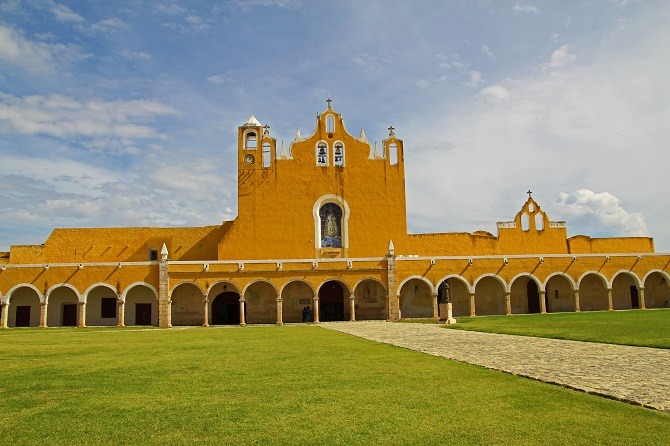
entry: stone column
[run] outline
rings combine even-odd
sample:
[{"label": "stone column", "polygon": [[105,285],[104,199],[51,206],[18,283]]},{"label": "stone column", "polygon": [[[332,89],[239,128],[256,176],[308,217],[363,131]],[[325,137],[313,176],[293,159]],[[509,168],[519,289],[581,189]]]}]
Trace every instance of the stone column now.
[{"label": "stone column", "polygon": [[119,297],[117,301],[117,326],[120,327],[124,327],[125,325],[124,321],[125,319],[125,302]]},{"label": "stone column", "polygon": [[546,302],[545,295],[546,297],[546,292],[542,290],[543,291],[539,291],[540,309],[541,314],[545,314],[547,313]]},{"label": "stone column", "polygon": [[319,320],[319,301],[318,294],[313,295],[313,323],[317,325],[320,321]]},{"label": "stone column", "polygon": [[241,297],[239,302],[240,320],[240,326],[244,326],[246,325],[245,316],[245,300]]},{"label": "stone column", "polygon": [[645,294],[645,288],[643,287],[638,287],[638,291],[639,303],[640,309],[646,309]]},{"label": "stone column", "polygon": [[609,311],[613,311],[613,300],[612,295],[613,291],[612,288],[608,288],[607,290],[608,308]]},{"label": "stone column", "polygon": [[158,305],[159,303],[158,322],[160,328],[172,328],[171,319],[171,313],[172,303],[169,294],[169,284],[168,261],[168,251],[166,246],[164,243],[161,250],[161,259],[159,262],[159,282]]},{"label": "stone column", "polygon": [[41,307],[40,310],[40,325],[38,325],[42,328],[46,328],[47,326],[47,303],[45,300],[44,302],[40,302]]},{"label": "stone column", "polygon": [[204,327],[208,327],[209,325],[209,301],[206,296],[203,300],[204,310],[203,324],[201,325]]},{"label": "stone column", "polygon": [[355,296],[353,292],[350,295],[349,300],[350,298],[350,321],[354,321],[356,320],[355,313]]},{"label": "stone column", "polygon": [[435,319],[439,319],[438,300],[438,293],[436,292],[434,293],[432,293],[433,307],[433,318]]},{"label": "stone column", "polygon": [[78,308],[79,312],[78,317],[78,322],[77,326],[80,327],[86,327],[86,302],[79,301],[78,304]]},{"label": "stone column", "polygon": [[282,295],[279,295],[276,300],[277,309],[276,310],[277,321],[276,324],[279,325],[283,325],[283,300],[281,296]]},{"label": "stone column", "polygon": [[512,314],[511,307],[511,293],[506,291],[505,294],[505,307],[506,315],[510,315]]},{"label": "stone column", "polygon": [[574,296],[575,312],[580,312],[580,299],[579,290],[574,290],[573,292]]},{"label": "stone column", "polygon": [[469,309],[470,317],[472,317],[476,316],[475,305],[475,293],[469,293]]},{"label": "stone column", "polygon": [[386,258],[387,262],[387,321],[396,321],[400,319],[400,310],[397,286],[397,281],[396,260],[393,242],[390,241]]},{"label": "stone column", "polygon": [[9,307],[8,303],[4,302],[1,302],[1,307],[2,309],[0,317],[0,329],[3,329],[8,327],[8,315]]}]

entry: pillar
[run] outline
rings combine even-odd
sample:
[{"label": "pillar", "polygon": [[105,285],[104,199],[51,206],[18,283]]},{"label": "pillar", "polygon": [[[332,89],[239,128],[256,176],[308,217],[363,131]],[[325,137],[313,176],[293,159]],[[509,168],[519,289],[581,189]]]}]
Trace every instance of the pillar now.
[{"label": "pillar", "polygon": [[209,301],[206,296],[203,300],[204,310],[204,314],[202,326],[204,327],[208,327],[209,325]]},{"label": "pillar", "polygon": [[123,327],[125,326],[124,319],[125,321],[124,315],[125,317],[125,302],[119,297],[117,301],[117,326],[119,327]]},{"label": "pillar", "polygon": [[613,311],[613,302],[612,295],[613,291],[612,288],[607,288],[608,309],[609,311]]},{"label": "pillar", "polygon": [[434,293],[432,293],[433,305],[433,318],[437,319],[439,318],[438,301],[438,293],[436,292]]},{"label": "pillar", "polygon": [[575,312],[580,312],[580,303],[579,290],[573,290],[574,296]]},{"label": "pillar", "polygon": [[350,321],[354,321],[356,320],[355,315],[355,296],[353,292],[350,295],[349,300],[350,298]]},{"label": "pillar", "polygon": [[40,302],[41,306],[40,311],[40,325],[38,325],[42,328],[46,328],[47,326],[47,304],[46,300],[42,302]]},{"label": "pillar", "polygon": [[545,314],[547,313],[546,302],[545,295],[546,297],[546,291],[542,290],[540,292],[539,290],[540,310],[541,314]]},{"label": "pillar", "polygon": [[471,293],[473,292],[469,293],[469,307],[470,317],[474,317],[476,316],[475,307],[475,293]]},{"label": "pillar", "polygon": [[510,315],[512,314],[511,307],[511,293],[508,291],[506,291],[505,294],[505,309],[506,315]]},{"label": "pillar", "polygon": [[396,260],[393,242],[390,241],[386,258],[387,262],[387,321],[396,321],[401,318],[397,285],[397,281]]},{"label": "pillar", "polygon": [[645,288],[643,287],[638,287],[638,293],[640,309],[646,309],[645,294]]},{"label": "pillar", "polygon": [[318,294],[315,294],[313,298],[313,323],[317,325],[320,321],[319,320],[319,301]]},{"label": "pillar", "polygon": [[78,304],[78,322],[77,326],[80,327],[86,327],[86,302],[79,301]]},{"label": "pillar", "polygon": [[0,329],[3,329],[8,327],[8,318],[9,306],[7,302],[1,302],[1,306],[0,323]]},{"label": "pillar", "polygon": [[164,243],[161,250],[161,258],[159,262],[159,278],[158,301],[159,308],[158,315],[158,325],[162,328],[171,328],[171,314],[172,304],[169,293],[168,255],[168,251],[166,246]]},{"label": "pillar", "polygon": [[277,320],[276,324],[279,325],[283,325],[283,300],[281,296],[281,295],[277,297],[276,302],[277,307],[276,311],[277,315]]},{"label": "pillar", "polygon": [[244,326],[246,325],[245,318],[245,300],[241,297],[239,302],[240,320],[240,326]]}]

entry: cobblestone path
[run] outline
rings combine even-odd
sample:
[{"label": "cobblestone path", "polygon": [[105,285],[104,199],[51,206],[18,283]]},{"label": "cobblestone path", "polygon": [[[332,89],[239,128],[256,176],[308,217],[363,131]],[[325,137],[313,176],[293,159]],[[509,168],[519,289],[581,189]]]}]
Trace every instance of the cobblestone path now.
[{"label": "cobblestone path", "polygon": [[663,411],[670,413],[670,350],[529,337],[475,332],[440,328],[435,324],[371,322],[370,321],[321,323],[323,327],[371,340],[451,359],[571,388]]}]

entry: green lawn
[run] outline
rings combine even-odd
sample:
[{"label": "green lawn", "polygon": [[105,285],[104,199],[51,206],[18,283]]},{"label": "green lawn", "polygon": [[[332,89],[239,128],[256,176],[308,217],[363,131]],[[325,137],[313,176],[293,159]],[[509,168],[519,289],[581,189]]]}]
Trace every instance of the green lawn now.
[{"label": "green lawn", "polygon": [[670,309],[660,309],[658,310],[642,310],[566,313],[479,317],[473,318],[467,317],[457,318],[458,324],[444,327],[456,329],[510,334],[618,344],[662,348],[670,348]]},{"label": "green lawn", "polygon": [[132,445],[205,444],[515,444],[641,444],[666,444],[670,434],[670,415],[518,377],[365,340],[313,326],[247,327],[157,330],[79,329],[16,329],[0,331],[0,443],[9,445],[120,444]]}]

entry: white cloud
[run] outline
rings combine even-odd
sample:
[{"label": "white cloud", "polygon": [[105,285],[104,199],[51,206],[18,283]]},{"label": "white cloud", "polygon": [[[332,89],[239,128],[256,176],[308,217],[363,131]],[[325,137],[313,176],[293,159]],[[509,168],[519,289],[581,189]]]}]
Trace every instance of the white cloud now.
[{"label": "white cloud", "polygon": [[508,89],[501,85],[494,85],[485,88],[480,91],[480,93],[485,99],[491,103],[495,104],[499,104],[504,102],[508,100],[510,96],[510,93]]},{"label": "white cloud", "polygon": [[479,86],[483,80],[482,79],[481,72],[477,71],[470,71],[468,74],[469,80],[467,84],[469,86],[473,88],[475,88]]},{"label": "white cloud", "polygon": [[134,52],[126,50],[120,53],[120,56],[125,59],[132,60],[141,60],[146,61],[151,60],[151,55],[145,52]]},{"label": "white cloud", "polygon": [[539,12],[539,10],[536,6],[529,4],[522,4],[518,1],[512,8],[512,10],[516,13],[535,13]]},{"label": "white cloud", "polygon": [[576,60],[576,56],[570,52],[570,48],[569,45],[563,45],[552,53],[549,62],[542,65],[542,69],[546,70],[555,69],[563,67],[567,64]]},{"label": "white cloud", "polygon": [[417,86],[423,88],[427,87],[431,84],[430,83],[428,80],[424,79],[420,79],[415,82],[416,87]]},{"label": "white cloud", "polygon": [[76,13],[66,6],[55,2],[50,2],[50,7],[51,11],[54,15],[57,21],[67,23],[81,23],[86,20],[80,15]]},{"label": "white cloud", "polygon": [[557,209],[572,222],[582,227],[590,228],[594,231],[607,233],[614,236],[649,236],[649,231],[641,213],[630,213],[621,206],[620,201],[617,197],[607,192],[598,193],[585,189],[581,189],[570,193],[561,192],[556,199]]},{"label": "white cloud", "polygon": [[230,80],[227,76],[221,75],[213,75],[208,77],[207,76],[207,81],[214,84],[220,85],[230,81]]},{"label": "white cloud", "polygon": [[482,44],[481,49],[482,54],[483,54],[489,58],[493,59],[495,57],[493,53],[487,45],[483,45]]},{"label": "white cloud", "polygon": [[53,56],[49,45],[31,41],[25,38],[17,31],[9,27],[0,24],[0,59],[29,71],[52,71],[55,65]]},{"label": "white cloud", "polygon": [[120,19],[116,18],[107,18],[93,24],[89,28],[91,32],[105,34],[119,31],[124,30],[130,28],[125,22]]},{"label": "white cloud", "polygon": [[159,138],[164,136],[147,122],[156,117],[176,114],[174,109],[162,103],[148,100],[113,101],[109,102],[98,99],[80,101],[60,95],[18,97],[0,92],[0,132],[15,132],[26,135],[42,134],[60,138],[74,138],[79,137],[96,138],[101,137],[134,139],[139,138]]}]

